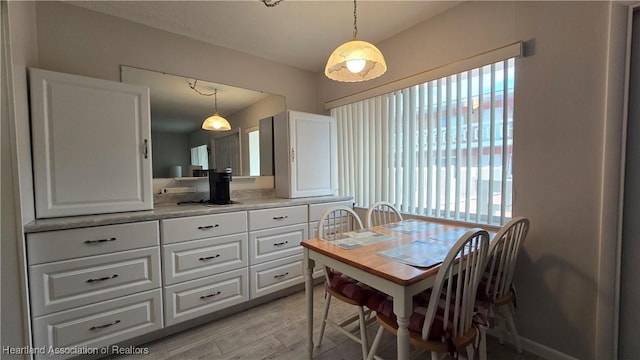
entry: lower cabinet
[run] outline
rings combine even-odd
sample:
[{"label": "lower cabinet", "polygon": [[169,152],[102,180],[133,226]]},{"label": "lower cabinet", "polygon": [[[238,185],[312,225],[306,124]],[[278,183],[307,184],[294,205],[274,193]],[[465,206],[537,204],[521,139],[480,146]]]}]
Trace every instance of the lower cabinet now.
[{"label": "lower cabinet", "polygon": [[308,206],[292,206],[262,210],[249,211],[249,240],[250,262],[249,270],[250,274],[250,297],[253,299],[285,289],[304,281],[302,269],[302,251],[301,242],[308,238]]},{"label": "lower cabinet", "polygon": [[32,315],[37,316],[57,311],[64,310],[142,291],[149,290],[160,287],[160,264],[158,246],[154,247],[70,260],[61,261],[31,266],[30,272]]},{"label": "lower cabinet", "polygon": [[249,300],[248,290],[249,286],[247,267],[240,269],[226,272],[165,287],[165,301],[164,305],[165,323],[169,326],[239,304]]},{"label": "lower cabinet", "polygon": [[100,355],[106,355],[102,351],[108,346],[156,330],[163,328],[162,305],[162,289],[153,290],[55,313],[39,317],[33,319],[33,340],[35,349],[44,349],[43,354],[37,353],[35,359],[65,358],[83,354],[77,351],[96,351]]},{"label": "lower cabinet", "polygon": [[[103,351],[110,346],[168,326],[174,325],[216,312],[226,308],[281,291],[304,282],[303,252],[300,242],[316,235],[317,219],[325,209],[338,205],[352,206],[350,201],[307,205],[300,205],[167,219],[163,220],[52,231],[26,234],[33,345],[48,351],[34,355],[36,359],[62,359],[86,354],[78,351]],[[322,269],[316,269],[315,277],[322,276]]]},{"label": "lower cabinet", "polygon": [[[120,225],[113,225],[27,234],[27,254],[32,323],[33,344],[39,351],[34,354],[36,359],[61,359],[82,355],[104,355],[105,347],[163,328],[161,276],[159,244],[159,227],[158,220]],[[92,351],[99,352],[95,354],[85,353]]]},{"label": "lower cabinet", "polygon": [[249,300],[248,252],[247,227],[247,212],[237,212],[179,218],[161,221],[163,262],[164,307],[165,323],[170,326],[232,306]]},{"label": "lower cabinet", "polygon": [[251,275],[250,283],[251,283],[250,295],[252,299],[281,290],[285,289],[289,287],[304,282],[304,277],[302,263],[301,263],[303,256],[300,254],[260,264],[252,266],[250,271]]}]

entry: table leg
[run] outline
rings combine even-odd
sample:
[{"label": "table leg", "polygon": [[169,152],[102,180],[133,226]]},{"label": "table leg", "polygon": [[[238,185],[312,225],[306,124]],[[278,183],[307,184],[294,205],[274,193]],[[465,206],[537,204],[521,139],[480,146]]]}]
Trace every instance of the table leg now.
[{"label": "table leg", "polygon": [[412,310],[411,297],[406,295],[403,290],[394,297],[394,313],[396,314],[398,326],[397,337],[397,359],[402,360],[409,359],[410,353],[409,333],[408,329],[409,319]]},{"label": "table leg", "polygon": [[305,278],[305,287],[307,318],[307,343],[308,359],[311,360],[313,357],[313,351],[314,347],[313,338],[313,295],[314,291],[313,286],[313,269],[315,264],[314,260],[309,258],[308,250],[304,249]]}]

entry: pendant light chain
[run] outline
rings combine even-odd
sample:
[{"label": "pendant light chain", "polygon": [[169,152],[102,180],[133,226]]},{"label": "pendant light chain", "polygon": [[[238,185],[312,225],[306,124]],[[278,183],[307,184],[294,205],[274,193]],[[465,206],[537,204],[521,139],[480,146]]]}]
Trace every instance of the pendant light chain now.
[{"label": "pendant light chain", "polygon": [[218,112],[217,107],[217,89],[215,89],[214,96],[215,94],[214,99],[215,108],[214,111],[217,115]]},{"label": "pendant light chain", "polygon": [[263,3],[268,7],[274,7],[280,4],[283,0],[262,0]]},{"label": "pendant light chain", "polygon": [[[199,94],[205,96],[212,96],[216,93],[204,93],[197,89],[197,79],[194,79],[194,83],[192,84],[187,80],[189,87]],[[217,93],[217,88],[216,91]]]},{"label": "pendant light chain", "polygon": [[353,38],[356,39],[357,35],[357,30],[358,32],[357,25],[357,9],[356,0],[354,0],[354,23]]}]

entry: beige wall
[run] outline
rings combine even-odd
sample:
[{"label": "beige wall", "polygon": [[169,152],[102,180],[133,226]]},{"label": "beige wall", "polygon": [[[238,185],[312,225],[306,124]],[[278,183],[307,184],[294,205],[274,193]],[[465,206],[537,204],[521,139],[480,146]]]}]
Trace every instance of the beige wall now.
[{"label": "beige wall", "polygon": [[[1,173],[1,199],[0,205],[1,217],[1,233],[0,237],[2,273],[0,342],[4,346],[19,347],[28,345],[28,324],[25,320],[28,316],[28,312],[25,293],[23,237],[21,224],[34,218],[28,114],[26,67],[36,65],[37,53],[35,33],[35,7],[33,3],[2,2],[2,31],[3,37],[2,60],[7,67],[2,72],[2,112],[0,117]],[[5,47],[5,39],[9,39],[10,47]],[[21,358],[24,356],[14,356],[11,358]],[[24,202],[30,206],[21,206]]]},{"label": "beige wall", "polygon": [[287,108],[305,111],[315,111],[315,75],[296,68],[261,59],[199,41],[63,3],[43,1],[37,3],[39,66],[45,69],[120,81],[120,65],[127,65],[210,81],[285,96]]},{"label": "beige wall", "polygon": [[[624,50],[624,15],[617,27],[613,44],[608,43],[610,4],[605,2],[471,2],[466,3],[379,44],[390,70],[381,78],[365,84],[339,84],[319,77],[319,104],[377,85],[392,81],[520,40],[526,41],[527,56],[517,60],[514,126],[514,214],[530,217],[532,227],[517,268],[518,303],[517,324],[521,336],[578,359],[613,358],[615,256],[621,113],[621,78]],[[615,4],[616,16],[625,13],[625,8]],[[609,72],[608,61],[619,67]],[[607,95],[614,96],[612,105],[607,105]],[[615,56],[608,60],[610,46]]]}]

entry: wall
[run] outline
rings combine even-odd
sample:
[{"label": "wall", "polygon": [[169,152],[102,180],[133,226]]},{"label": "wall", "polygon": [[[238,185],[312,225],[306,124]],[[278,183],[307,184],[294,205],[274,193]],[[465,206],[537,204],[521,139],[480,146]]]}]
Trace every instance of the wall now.
[{"label": "wall", "polygon": [[[26,2],[1,2],[2,21],[2,62],[5,67],[2,71],[2,112],[0,118],[0,131],[1,161],[0,165],[1,199],[0,205],[1,217],[1,233],[0,237],[2,273],[1,310],[1,337],[0,342],[3,346],[22,347],[28,344],[28,324],[25,320],[28,316],[28,305],[24,296],[24,240],[21,224],[34,218],[29,134],[26,67],[37,65],[37,55],[35,25],[35,4]],[[15,356],[11,358],[24,358],[24,356]],[[32,206],[22,206],[23,202]]]},{"label": "wall", "polygon": [[191,163],[191,155],[189,141],[189,134],[157,132],[152,132],[152,144],[153,178],[167,178],[172,177],[170,174],[171,168],[178,165],[182,167],[182,176],[188,176],[189,167]]},{"label": "wall", "polygon": [[520,40],[526,41],[527,56],[517,60],[514,124],[514,214],[531,218],[532,228],[519,261],[515,279],[518,289],[517,327],[527,346],[551,358],[572,357],[582,359],[614,358],[615,268],[616,222],[617,184],[619,180],[620,106],[607,109],[608,88],[615,88],[613,95],[619,95],[623,84],[618,72],[609,74],[609,65],[619,65],[624,55],[624,33],[609,40],[611,6],[619,13],[621,5],[604,2],[467,2],[379,44],[390,70],[382,78],[361,84],[345,84],[332,82],[319,75],[319,104],[374,86],[386,83]]},{"label": "wall", "polygon": [[258,58],[206,43],[63,3],[44,1],[37,3],[37,19],[39,66],[45,69],[120,81],[120,65],[127,65],[241,87],[285,96],[287,107],[303,111],[315,111],[315,75],[299,69]]},{"label": "wall", "polygon": [[626,154],[629,160],[626,167],[624,193],[624,220],[622,246],[620,316],[620,359],[630,359],[637,355],[640,350],[640,344],[636,338],[640,322],[640,286],[638,286],[637,278],[640,268],[638,261],[638,254],[640,254],[640,221],[640,169],[637,165],[637,159],[640,159],[640,20],[640,11],[636,10],[634,14],[631,56],[631,65],[629,97],[629,111]]}]

